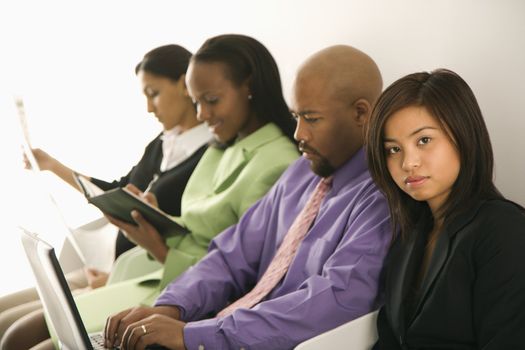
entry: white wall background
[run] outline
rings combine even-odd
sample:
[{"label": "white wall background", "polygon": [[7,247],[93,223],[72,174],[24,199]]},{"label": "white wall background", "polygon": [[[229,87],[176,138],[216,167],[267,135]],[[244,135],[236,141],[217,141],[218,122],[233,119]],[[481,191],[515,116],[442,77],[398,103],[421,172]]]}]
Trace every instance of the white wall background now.
[{"label": "white wall background", "polygon": [[74,226],[97,214],[77,194],[48,175],[37,177],[21,169],[20,136],[12,101],[12,93],[24,95],[33,143],[77,170],[93,176],[111,179],[125,173],[142,153],[144,146],[160,129],[155,120],[145,112],[145,104],[133,71],[135,65],[146,51],[161,44],[179,43],[194,52],[207,37],[228,32],[248,34],[262,41],[274,55],[280,67],[287,98],[296,67],[306,56],[326,46],[341,43],[354,45],[375,59],[383,73],[385,85],[406,74],[416,71],[445,67],[456,71],[471,85],[483,110],[491,135],[496,158],[496,183],[505,195],[525,205],[525,161],[521,152],[525,147],[525,110],[523,81],[525,77],[525,2],[521,0],[335,0],[194,1],[41,1],[5,0],[0,3],[0,146],[2,157],[0,175],[3,199],[0,209],[0,295],[32,283],[20,245],[16,225],[21,224],[44,231],[57,246],[65,233],[59,218],[44,191],[53,191],[68,224]]}]

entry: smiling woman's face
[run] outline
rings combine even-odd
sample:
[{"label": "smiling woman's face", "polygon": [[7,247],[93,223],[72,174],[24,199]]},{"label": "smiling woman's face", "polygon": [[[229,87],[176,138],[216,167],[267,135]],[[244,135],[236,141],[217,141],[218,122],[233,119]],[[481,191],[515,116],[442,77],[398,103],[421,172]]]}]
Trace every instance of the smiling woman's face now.
[{"label": "smiling woman's face", "polygon": [[223,63],[215,62],[192,62],[189,67],[186,76],[186,81],[189,94],[196,105],[197,109],[197,118],[201,121],[206,122],[211,132],[218,141],[223,143],[231,141],[237,137],[241,138],[250,134],[259,128],[261,124],[252,110],[250,103],[248,81],[238,85],[228,79],[226,67]]},{"label": "smiling woman's face", "polygon": [[447,133],[438,122],[424,107],[412,106],[401,109],[389,117],[385,124],[384,131],[384,144],[388,169],[395,183],[405,192],[417,201],[426,201],[434,214],[446,201],[460,171],[460,159],[456,146]]}]

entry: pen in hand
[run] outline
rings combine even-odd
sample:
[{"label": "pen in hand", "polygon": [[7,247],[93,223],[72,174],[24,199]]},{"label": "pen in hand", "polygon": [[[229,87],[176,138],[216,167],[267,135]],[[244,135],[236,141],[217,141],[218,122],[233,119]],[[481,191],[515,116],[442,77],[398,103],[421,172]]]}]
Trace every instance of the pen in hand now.
[{"label": "pen in hand", "polygon": [[151,180],[146,188],[143,193],[144,195],[150,192],[151,189],[154,183],[158,180],[159,176],[158,174],[154,174],[152,180]]},{"label": "pen in hand", "polygon": [[145,192],[141,192],[141,190],[134,185],[132,184],[127,184],[124,188],[139,199],[148,204],[151,206],[158,208],[158,203],[155,194],[151,192],[147,192],[150,186],[149,185]]}]

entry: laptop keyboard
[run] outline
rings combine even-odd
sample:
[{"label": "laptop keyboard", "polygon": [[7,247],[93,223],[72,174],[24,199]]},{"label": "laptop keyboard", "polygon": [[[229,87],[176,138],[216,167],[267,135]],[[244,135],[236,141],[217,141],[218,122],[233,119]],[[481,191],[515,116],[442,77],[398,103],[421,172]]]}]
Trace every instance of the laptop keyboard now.
[{"label": "laptop keyboard", "polygon": [[[94,350],[105,350],[109,349],[104,347],[104,340],[103,333],[101,332],[99,333],[93,333],[89,334],[90,341],[92,346]],[[156,344],[152,344],[152,345],[145,346],[147,350],[170,350],[167,348]],[[114,350],[120,350],[120,347],[115,347],[111,349]]]},{"label": "laptop keyboard", "polygon": [[[104,350],[109,348],[104,347],[104,338],[102,333],[92,333],[94,334],[90,334],[89,336],[91,343],[92,346],[94,350]],[[112,349],[114,349],[118,350],[119,348],[120,347],[116,347]]]}]

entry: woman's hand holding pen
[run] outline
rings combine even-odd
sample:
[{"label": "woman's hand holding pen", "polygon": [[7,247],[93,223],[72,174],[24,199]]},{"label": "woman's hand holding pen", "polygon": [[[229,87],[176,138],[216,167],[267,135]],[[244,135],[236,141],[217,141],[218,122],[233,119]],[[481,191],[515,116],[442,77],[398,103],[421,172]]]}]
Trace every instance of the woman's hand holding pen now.
[{"label": "woman's hand holding pen", "polygon": [[[125,234],[127,238],[144,248],[160,262],[164,264],[168,252],[168,248],[163,238],[153,226],[147,221],[143,217],[138,211],[134,210],[131,213],[136,225],[126,223],[111,216],[107,215],[106,216],[110,222],[120,228]],[[146,202],[153,206],[158,207],[158,203],[154,194],[150,193],[143,193],[136,187],[132,185],[127,185],[126,189],[140,197]]]},{"label": "woman's hand holding pen", "polygon": [[145,192],[141,192],[137,187],[132,184],[128,184],[125,188],[134,194],[140,197],[147,203],[153,206],[158,208],[158,202],[156,196],[152,193],[148,191],[148,189],[147,188]]}]

